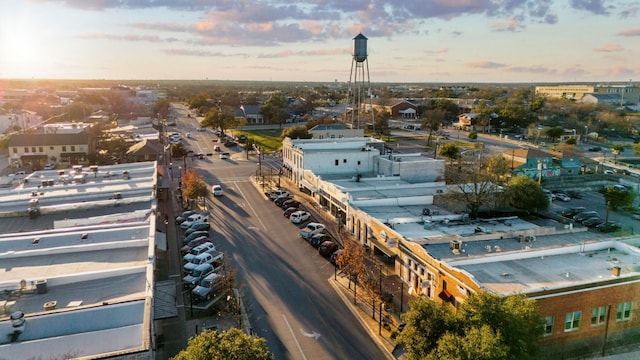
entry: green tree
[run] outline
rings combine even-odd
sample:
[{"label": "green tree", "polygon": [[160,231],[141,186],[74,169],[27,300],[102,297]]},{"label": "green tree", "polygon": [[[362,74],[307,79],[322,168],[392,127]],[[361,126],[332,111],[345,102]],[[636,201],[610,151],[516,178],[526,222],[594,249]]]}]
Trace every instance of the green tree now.
[{"label": "green tree", "polygon": [[577,143],[576,139],[572,137],[573,138],[569,138],[564,142],[568,145],[576,145]]},{"label": "green tree", "polygon": [[527,176],[522,175],[513,178],[509,181],[505,190],[505,194],[511,205],[517,208],[535,212],[536,211],[543,211],[547,209],[549,205],[549,200],[542,190],[542,188],[538,182]]},{"label": "green tree", "polygon": [[178,353],[173,359],[176,360],[268,360],[274,358],[267,348],[265,338],[253,337],[246,334],[239,329],[235,328],[222,332],[207,330],[190,339],[187,348]]},{"label": "green tree", "polygon": [[162,119],[166,118],[169,114],[170,108],[170,100],[168,99],[159,99],[152,105],[152,109],[153,115],[157,116],[161,119]]},{"label": "green tree", "polygon": [[476,140],[478,137],[478,133],[475,131],[470,131],[467,136],[468,138],[472,140]]},{"label": "green tree", "polygon": [[610,186],[605,188],[603,192],[603,196],[605,200],[605,204],[613,210],[617,210],[619,208],[624,208],[632,205],[635,198],[635,194],[631,190],[617,186]]},{"label": "green tree", "polygon": [[450,100],[446,99],[437,99],[432,106],[436,109],[443,111],[445,115],[445,121],[453,119],[458,115],[459,115],[460,111],[458,107],[455,103]]},{"label": "green tree", "polygon": [[427,110],[423,113],[423,117],[422,126],[427,128],[429,130],[429,134],[427,142],[427,145],[430,145],[433,133],[438,131],[441,125],[446,119],[446,114],[444,110],[438,109],[430,109],[432,110]]},{"label": "green tree", "polygon": [[640,142],[639,144],[635,144],[634,147],[634,151],[636,156],[640,156]]},{"label": "green tree", "polygon": [[489,325],[483,325],[480,327],[471,327],[467,328],[464,334],[460,335],[449,332],[439,339],[436,350],[426,357],[427,360],[504,360],[509,359],[508,346],[504,345],[502,335],[493,331]]},{"label": "green tree", "polygon": [[561,127],[553,127],[545,129],[544,134],[551,139],[552,142],[554,142],[564,133],[564,129]]},{"label": "green tree", "polygon": [[408,358],[411,360],[424,359],[436,349],[439,340],[446,334],[448,330],[455,328],[454,317],[448,306],[440,306],[435,302],[425,297],[418,297],[411,302],[410,306],[410,310],[402,315],[402,320],[407,324],[397,338],[398,342],[404,345],[407,350]]},{"label": "green tree", "polygon": [[374,120],[375,126],[374,126],[376,134],[380,135],[380,136],[389,134],[390,130],[389,124],[389,120],[391,116],[388,112],[384,111],[379,111],[376,109],[374,109]]},{"label": "green tree", "polygon": [[292,139],[311,139],[312,135],[308,130],[306,126],[293,126],[295,127],[290,127],[283,130],[281,134],[281,138],[283,139],[287,137],[291,138]]},{"label": "green tree", "polygon": [[494,182],[499,182],[503,177],[509,173],[510,168],[505,158],[500,153],[495,155],[491,156],[487,159],[485,163],[485,167],[487,174],[489,174]]},{"label": "green tree", "polygon": [[452,163],[455,159],[456,160],[460,159],[460,155],[461,153],[460,149],[456,144],[452,142],[448,142],[440,146],[438,150],[438,155],[445,157],[451,161]]},{"label": "green tree", "polygon": [[625,150],[624,146],[619,144],[616,144],[612,146],[612,152],[614,155],[614,161],[618,159],[616,158]]},{"label": "green tree", "polygon": [[181,181],[184,184],[183,193],[186,199],[191,199],[196,200],[200,199],[203,200],[208,193],[208,186],[197,173],[193,168],[189,168],[183,173]]},{"label": "green tree", "polygon": [[214,106],[206,113],[204,118],[201,122],[201,127],[216,129],[219,128],[222,133],[236,125],[236,121],[232,109],[228,107],[220,107]]},{"label": "green tree", "polygon": [[187,150],[182,143],[175,143],[177,144],[172,144],[170,148],[171,154],[173,158],[184,158],[187,154]]},{"label": "green tree", "polygon": [[279,124],[281,128],[283,121],[290,116],[284,111],[287,106],[287,101],[283,94],[279,92],[275,92],[265,102],[261,108],[260,111],[266,122],[270,124]]}]

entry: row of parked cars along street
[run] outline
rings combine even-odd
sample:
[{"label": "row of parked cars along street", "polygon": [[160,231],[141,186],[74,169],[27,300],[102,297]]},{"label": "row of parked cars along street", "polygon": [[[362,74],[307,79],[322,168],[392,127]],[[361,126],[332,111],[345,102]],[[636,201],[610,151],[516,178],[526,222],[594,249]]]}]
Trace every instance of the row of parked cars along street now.
[{"label": "row of parked cars along street", "polygon": [[561,212],[562,216],[571,219],[575,222],[583,225],[589,228],[593,228],[601,232],[613,232],[621,229],[618,223],[610,221],[606,221],[600,217],[599,213],[595,211],[589,210],[583,207],[571,207]]},{"label": "row of parked cars along street", "polygon": [[198,303],[208,301],[218,296],[224,289],[225,277],[223,272],[224,268],[224,253],[217,250],[210,237],[211,227],[208,221],[208,214],[204,214],[190,210],[184,212],[175,219],[175,224],[185,231],[180,251],[183,256],[183,268],[185,275],[182,280],[185,288],[191,289],[191,296],[194,303]]},{"label": "row of parked cars along street", "polygon": [[328,232],[325,225],[318,222],[314,222],[311,214],[303,208],[301,203],[293,197],[291,193],[284,189],[277,189],[266,194],[275,205],[283,209],[283,215],[299,228],[299,236],[307,241],[312,246],[317,249],[320,255],[330,260],[335,266],[337,258],[342,251],[340,246]]}]

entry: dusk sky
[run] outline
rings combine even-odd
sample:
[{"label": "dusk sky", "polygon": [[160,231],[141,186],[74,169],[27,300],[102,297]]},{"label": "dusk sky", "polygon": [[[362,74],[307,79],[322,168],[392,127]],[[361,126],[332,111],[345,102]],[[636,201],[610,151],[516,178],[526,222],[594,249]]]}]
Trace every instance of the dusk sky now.
[{"label": "dusk sky", "polygon": [[359,32],[368,37],[368,64],[371,82],[573,82],[638,81],[640,77],[640,1],[596,0],[333,0],[266,1],[248,0],[3,0],[0,5],[0,78],[103,79],[185,79],[293,81],[348,81],[351,70],[353,39]]}]

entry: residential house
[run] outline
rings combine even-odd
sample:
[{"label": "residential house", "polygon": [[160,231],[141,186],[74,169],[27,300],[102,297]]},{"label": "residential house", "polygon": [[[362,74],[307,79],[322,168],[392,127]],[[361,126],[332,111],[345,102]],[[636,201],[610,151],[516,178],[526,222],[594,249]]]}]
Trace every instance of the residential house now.
[{"label": "residential house", "polygon": [[127,150],[127,159],[133,162],[142,162],[153,161],[157,160],[159,155],[162,153],[163,149],[158,140],[143,139],[143,140],[138,142]]},{"label": "residential house", "polygon": [[571,176],[579,174],[582,166],[581,155],[578,154],[571,151],[551,151],[550,153],[553,157],[554,163],[560,166],[561,170],[561,175],[566,176]]},{"label": "residential house", "polygon": [[545,177],[549,177],[560,176],[562,173],[560,164],[554,163],[552,154],[536,149],[526,148],[510,149],[502,153],[503,157],[507,160],[507,164],[511,167],[514,176],[524,175],[538,179]]},{"label": "residential house", "polygon": [[87,164],[87,155],[95,151],[95,145],[87,132],[82,132],[71,134],[20,134],[11,136],[8,145],[9,156],[13,165],[40,168],[45,164],[51,162],[56,162],[69,164],[73,165],[78,164]]},{"label": "residential house", "polygon": [[391,118],[398,119],[398,118],[405,119],[415,119],[417,115],[418,106],[415,104],[403,99],[396,99],[376,98],[371,100],[371,105],[365,102],[364,107],[365,111],[370,111],[372,106],[374,110],[390,113]]},{"label": "residential house", "polygon": [[498,118],[498,114],[492,113],[489,120],[483,123],[476,113],[465,113],[458,116],[458,123],[453,124],[455,128],[473,131],[482,132],[490,132],[492,127],[492,121]]},{"label": "residential house", "polygon": [[264,124],[264,119],[261,113],[261,107],[258,103],[254,105],[242,105],[235,110],[235,119],[244,119],[246,125],[251,125]]}]

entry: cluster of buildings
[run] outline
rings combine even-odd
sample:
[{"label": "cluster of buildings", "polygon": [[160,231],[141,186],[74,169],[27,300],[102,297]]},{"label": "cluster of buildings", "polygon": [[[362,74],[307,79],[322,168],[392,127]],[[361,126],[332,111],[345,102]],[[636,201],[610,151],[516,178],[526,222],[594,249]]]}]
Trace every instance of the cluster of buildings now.
[{"label": "cluster of buildings", "polygon": [[[464,213],[448,211],[444,205],[451,190],[444,182],[444,161],[413,154],[395,154],[380,140],[371,138],[334,136],[314,139],[284,139],[282,152],[284,172],[299,188],[311,194],[320,206],[328,211],[353,238],[366,247],[408,286],[410,293],[456,307],[472,294],[487,291],[502,296],[524,294],[536,303],[545,322],[541,343],[543,354],[555,357],[567,357],[597,352],[637,341],[640,328],[640,236],[613,238],[578,227],[551,222],[533,223],[514,217],[472,220]],[[517,150],[503,155],[515,164],[540,171],[537,163],[542,161],[545,170],[553,166],[553,160],[545,154]],[[578,171],[569,159],[564,171]]]},{"label": "cluster of buildings", "polygon": [[[98,167],[77,166],[72,169],[38,171],[28,175],[21,184],[8,189],[0,189],[0,322],[0,353],[3,358],[11,359],[56,358],[153,358],[155,344],[156,319],[175,316],[175,284],[155,283],[156,250],[166,248],[166,235],[156,225],[161,217],[157,205],[162,178],[154,161],[140,163]],[[83,181],[69,181],[69,177],[79,178]]]},{"label": "cluster of buildings", "polygon": [[599,84],[595,85],[573,84],[574,85],[558,85],[536,86],[535,93],[550,98],[558,99],[562,98],[590,104],[607,105],[614,107],[620,107],[629,106],[637,108],[640,104],[640,88],[631,84]]}]

